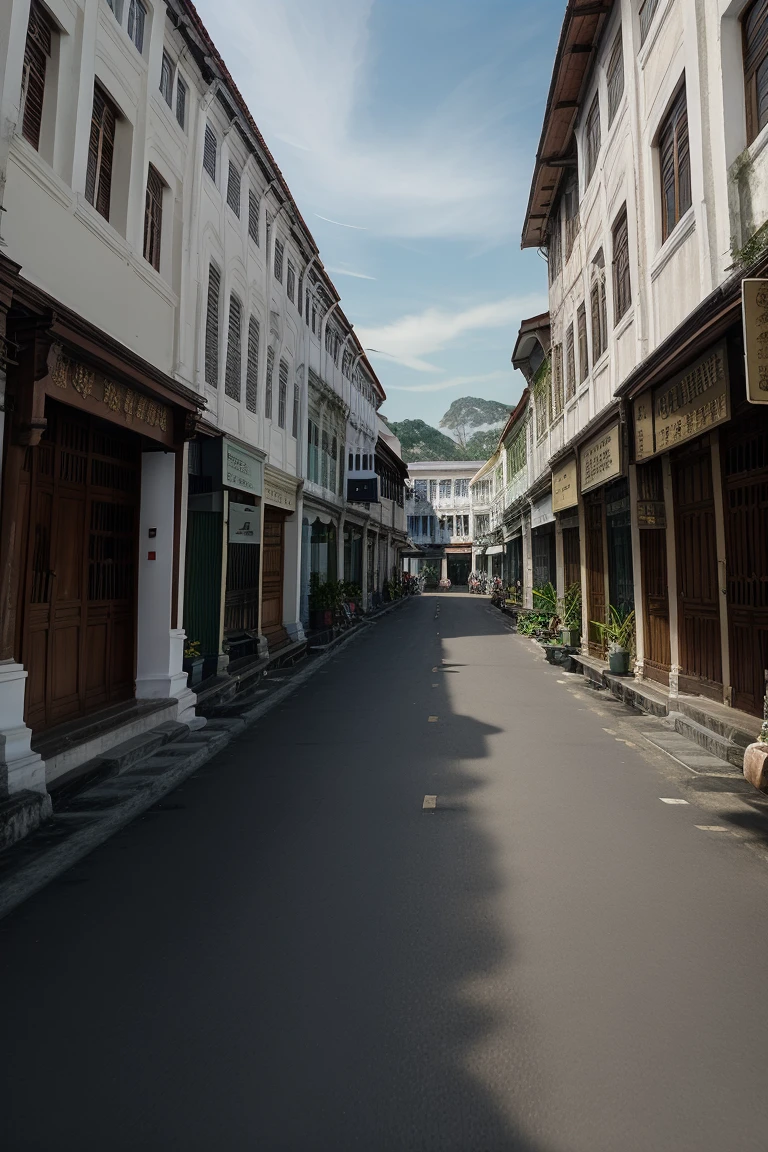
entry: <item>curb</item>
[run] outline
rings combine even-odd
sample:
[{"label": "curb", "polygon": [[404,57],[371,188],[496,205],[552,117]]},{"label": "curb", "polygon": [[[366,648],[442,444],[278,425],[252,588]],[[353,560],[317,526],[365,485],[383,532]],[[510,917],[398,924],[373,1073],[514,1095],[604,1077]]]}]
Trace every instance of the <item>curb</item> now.
[{"label": "curb", "polygon": [[[140,761],[131,772],[102,781],[81,794],[106,799],[111,795],[117,797],[116,803],[99,817],[83,812],[57,814],[60,822],[84,823],[84,827],[70,834],[64,842],[44,848],[27,863],[20,863],[18,868],[0,881],[0,920],[90,853],[184,782],[199,768],[310,679],[318,669],[367,631],[359,627],[345,636],[331,649],[317,655],[289,681],[272,692],[269,697],[243,712],[239,718],[233,717],[228,731],[215,730],[216,738],[184,758],[179,765],[169,766],[160,774],[154,774],[148,759],[143,772]],[[134,793],[119,800],[120,784],[147,782]],[[32,847],[30,842],[20,841],[19,846],[22,851],[25,845]],[[45,837],[46,825],[41,825],[40,834]]]}]

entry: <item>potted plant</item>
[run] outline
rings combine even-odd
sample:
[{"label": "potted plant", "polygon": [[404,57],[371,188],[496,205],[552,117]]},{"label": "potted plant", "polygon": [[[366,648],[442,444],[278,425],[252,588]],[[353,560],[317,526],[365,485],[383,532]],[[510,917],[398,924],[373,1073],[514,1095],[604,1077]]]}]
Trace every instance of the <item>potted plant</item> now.
[{"label": "potted plant", "polygon": [[185,640],[184,650],[183,670],[187,672],[188,679],[187,681],[189,688],[201,683],[203,671],[204,659],[201,653],[201,646],[199,641]]},{"label": "potted plant", "polygon": [[333,626],[333,616],[336,598],[336,585],[325,581],[321,581],[319,573],[313,572],[310,577],[309,608],[309,629],[318,631]]},{"label": "potted plant", "polygon": [[608,649],[608,657],[609,671],[616,675],[627,675],[635,644],[635,610],[619,609],[612,605],[609,608],[609,619],[608,623],[593,621],[593,625],[597,629]]},{"label": "potted plant", "polygon": [[559,612],[562,623],[561,630],[562,642],[564,646],[578,648],[580,643],[581,629],[581,612],[582,606],[580,584],[574,583],[566,589],[559,607]]},{"label": "potted plant", "polygon": [[439,575],[437,567],[432,564],[425,564],[421,570],[421,575],[423,579],[425,588],[432,588],[437,587],[439,579]]}]

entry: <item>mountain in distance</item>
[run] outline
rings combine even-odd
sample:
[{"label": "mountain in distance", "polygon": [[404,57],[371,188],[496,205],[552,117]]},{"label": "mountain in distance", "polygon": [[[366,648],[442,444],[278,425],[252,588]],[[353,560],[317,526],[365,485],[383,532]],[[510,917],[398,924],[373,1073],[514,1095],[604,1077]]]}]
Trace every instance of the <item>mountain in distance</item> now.
[{"label": "mountain in distance", "polygon": [[463,397],[453,402],[440,421],[440,426],[452,432],[454,436],[449,436],[421,420],[387,421],[388,425],[401,442],[403,459],[407,463],[422,460],[487,460],[497,448],[499,435],[511,409],[502,403],[474,397]]}]

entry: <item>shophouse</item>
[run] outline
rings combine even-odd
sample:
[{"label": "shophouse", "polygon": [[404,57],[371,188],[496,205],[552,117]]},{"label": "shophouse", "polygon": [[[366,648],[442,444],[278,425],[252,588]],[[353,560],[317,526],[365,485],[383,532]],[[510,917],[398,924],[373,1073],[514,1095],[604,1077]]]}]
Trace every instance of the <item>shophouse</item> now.
[{"label": "shophouse", "polygon": [[423,552],[423,556],[410,559],[411,571],[418,572],[425,562],[438,566],[441,577],[450,579],[453,585],[463,586],[467,584],[473,561],[473,528],[471,516],[470,481],[482,465],[481,461],[422,461],[408,464],[408,472],[411,485],[408,495],[408,534],[413,543]]},{"label": "shophouse", "polygon": [[[761,496],[768,477],[764,399],[757,371],[746,388],[741,310],[743,280],[764,277],[768,207],[763,170],[767,129],[760,86],[768,70],[768,6],[764,2],[697,5],[692,1],[593,4],[569,2],[557,52],[523,232],[523,245],[547,248],[550,274],[551,384],[537,410],[550,404],[548,443],[556,516],[569,515],[576,489],[586,643],[594,656],[603,653],[599,635],[590,622],[604,619],[610,605],[637,613],[637,674],[659,682],[672,695],[693,694],[761,713],[768,652],[767,520]],[[758,370],[763,305],[758,284],[745,335]]]}]

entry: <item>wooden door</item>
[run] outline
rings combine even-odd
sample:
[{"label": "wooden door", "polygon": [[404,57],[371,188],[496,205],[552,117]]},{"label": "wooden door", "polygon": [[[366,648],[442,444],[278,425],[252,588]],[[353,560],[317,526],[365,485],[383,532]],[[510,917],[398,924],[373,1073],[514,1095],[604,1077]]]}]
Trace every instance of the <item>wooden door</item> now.
[{"label": "wooden door", "polygon": [[725,505],[727,596],[731,679],[734,707],[762,716],[765,687],[765,671],[768,666],[768,429],[762,412],[751,412],[748,416],[722,431],[722,467]]},{"label": "wooden door", "polygon": [[22,659],[29,671],[26,699],[26,722],[36,731],[132,696],[134,688],[135,656],[136,549],[138,542],[139,490],[139,438],[65,407],[50,402],[46,410],[49,426],[38,448],[31,453],[30,526],[23,593]]},{"label": "wooden door", "polygon": [[707,437],[672,458],[677,566],[679,659],[681,670],[679,684],[681,692],[705,695],[722,701],[722,675],[715,518],[710,445]]},{"label": "wooden door", "polygon": [[[657,527],[641,527],[639,534],[640,541],[641,591],[643,600],[644,675],[668,686],[671,661],[666,527]],[[660,519],[664,523],[663,511],[664,499],[661,460],[653,460],[637,468],[638,488],[638,499],[646,503],[653,503],[659,511]]]},{"label": "wooden door", "polygon": [[285,512],[266,504],[264,508],[262,597],[262,633],[267,638],[271,651],[288,642],[288,636],[283,626],[284,537]]},{"label": "wooden door", "polygon": [[579,527],[564,528],[562,533],[564,574],[564,588],[568,589],[575,583],[581,588],[581,569],[580,548]]},{"label": "wooden door", "polygon": [[604,642],[593,622],[604,622],[606,618],[605,559],[604,544],[603,509],[602,495],[587,497],[585,504],[585,539],[586,551],[587,585],[588,645],[590,654],[600,657],[604,656]]}]

